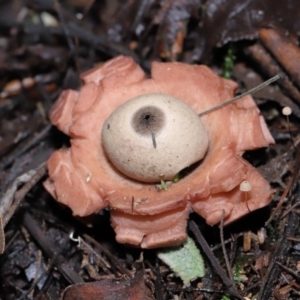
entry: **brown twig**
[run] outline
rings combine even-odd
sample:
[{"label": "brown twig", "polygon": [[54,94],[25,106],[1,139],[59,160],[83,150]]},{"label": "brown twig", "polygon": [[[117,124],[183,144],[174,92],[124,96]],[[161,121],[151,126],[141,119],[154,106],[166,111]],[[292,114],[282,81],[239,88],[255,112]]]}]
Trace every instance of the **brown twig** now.
[{"label": "brown twig", "polygon": [[89,256],[93,255],[95,258],[97,264],[105,273],[109,274],[112,273],[108,270],[112,268],[111,267],[108,262],[103,259],[93,248],[80,237],[76,238],[72,237],[73,233],[70,234],[70,239],[75,242],[78,242],[78,248],[82,251],[89,255]]},{"label": "brown twig", "polygon": [[285,218],[289,213],[297,207],[300,206],[300,203],[296,203],[290,207],[281,217],[281,219]]},{"label": "brown twig", "polygon": [[[215,251],[222,247],[221,243],[219,244],[218,244],[213,247],[210,248],[212,249],[210,250]],[[230,239],[229,237],[226,241],[225,239],[224,242],[225,245],[234,241],[232,237]],[[238,233],[235,237],[235,239],[236,239],[243,236],[244,234],[244,232],[242,232]]]},{"label": "brown twig", "polygon": [[276,264],[286,271],[291,274],[297,279],[299,280],[300,278],[300,276],[292,270],[286,267],[282,264],[280,262],[276,262]]},{"label": "brown twig", "polygon": [[147,260],[144,261],[145,265],[149,267],[153,273],[155,277],[154,281],[155,293],[155,299],[160,300],[164,300],[163,293],[162,279],[161,276],[159,269],[159,265],[158,258],[157,258],[155,263],[155,267]]},{"label": "brown twig", "polygon": [[0,214],[0,254],[3,254],[5,250],[5,235],[3,223],[3,218]]},{"label": "brown twig", "polygon": [[224,241],[224,232],[223,230],[224,226],[224,222],[225,210],[223,210],[222,213],[222,215],[220,227],[220,236],[222,248],[223,253],[227,269],[229,277],[233,283],[233,277],[230,263],[228,257]]},{"label": "brown twig", "polygon": [[268,226],[271,222],[277,213],[278,213],[282,206],[286,197],[290,190],[295,180],[298,175],[300,168],[300,153],[297,152],[296,155],[296,163],[295,168],[293,172],[292,176],[289,181],[284,192],[281,197],[276,208],[275,209],[272,213],[268,220],[266,221],[265,226]]},{"label": "brown twig", "polygon": [[13,215],[18,207],[19,207],[20,203],[25,196],[31,189],[46,173],[47,168],[45,163],[43,163],[36,172],[36,174],[32,177],[30,181],[25,184],[20,190],[15,193],[14,197],[14,201],[12,205],[6,215],[4,216],[3,221],[4,228]]},{"label": "brown twig", "polygon": [[95,245],[98,250],[102,252],[108,257],[112,264],[114,264],[117,269],[122,273],[125,274],[131,279],[133,278],[132,274],[125,268],[120,264],[117,258],[113,255],[104,247],[94,239],[88,235],[87,234],[83,234],[84,239]]},{"label": "brown twig", "polygon": [[231,237],[232,243],[231,241],[230,257],[230,265],[233,266],[236,256],[238,247],[238,245],[237,241],[238,235],[233,235],[232,233],[232,239]]},{"label": "brown twig", "polygon": [[300,94],[298,90],[292,83],[288,78],[283,71],[277,64],[273,58],[269,55],[261,45],[257,44],[256,44],[246,48],[246,52],[250,55],[253,60],[258,63],[261,68],[266,74],[266,75],[270,77],[280,73],[281,78],[278,81],[278,85],[292,98],[299,103],[300,103]]},{"label": "brown twig", "polygon": [[62,29],[65,37],[67,41],[68,46],[72,54],[72,56],[75,56],[75,49],[76,49],[72,40],[70,36],[70,33],[68,28],[65,24],[65,22],[61,7],[60,3],[56,0],[54,0],[54,7],[58,15],[60,21],[62,25]]},{"label": "brown twig", "polygon": [[[291,244],[287,242],[289,236],[294,236],[298,228],[299,216],[293,212],[287,216],[288,220],[283,224],[286,224],[285,229],[283,233],[278,242],[266,274],[263,280],[257,299],[259,300],[270,299],[272,295],[275,286],[281,273],[278,264],[285,261]],[[297,190],[292,199],[300,200],[300,188],[298,184]]]},{"label": "brown twig", "polygon": [[[31,189],[46,173],[46,164],[44,163],[36,171],[32,170],[18,177],[13,184],[11,188],[7,190],[5,195],[2,198],[0,202],[1,203],[0,208],[0,255],[5,251],[5,238],[4,229],[7,224],[19,206],[22,200],[25,196]],[[18,192],[17,189],[19,184],[26,182],[22,188]]]},{"label": "brown twig", "polygon": [[40,228],[37,222],[31,217],[29,213],[25,212],[22,217],[22,223],[47,255],[52,260],[57,256],[56,261],[55,259],[55,264],[60,272],[65,278],[68,282],[72,284],[77,283],[82,283],[82,280],[74,270],[68,267],[67,263],[62,255],[57,255],[60,251],[45,235],[43,231]]},{"label": "brown twig", "polygon": [[229,293],[239,299],[243,299],[243,298],[238,292],[235,286],[232,281],[228,278],[225,272],[212,252],[209,246],[203,236],[201,232],[194,221],[190,221],[189,223],[189,227],[190,229],[194,234],[198,242],[206,255],[214,268],[222,280],[225,285],[227,286]]},{"label": "brown twig", "polygon": [[210,288],[204,288],[186,287],[185,286],[181,288],[179,289],[181,290],[177,289],[173,289],[169,287],[168,286],[168,291],[172,292],[176,292],[175,293],[180,291],[180,292],[184,291],[185,292],[199,292],[212,294],[215,293],[224,295],[228,292],[226,290],[222,290]]},{"label": "brown twig", "polygon": [[49,124],[45,126],[45,128],[31,138],[24,144],[21,145],[9,154],[9,156],[6,156],[1,159],[0,166],[0,170],[2,170],[8,166],[18,157],[27,151],[32,147],[45,138],[45,137],[48,133],[49,132],[52,125]]},{"label": "brown twig", "polygon": [[287,240],[294,241],[298,243],[300,243],[300,239],[292,237],[288,237]]},{"label": "brown twig", "polygon": [[[108,55],[112,56],[120,54],[131,56],[138,62],[141,62],[141,60],[134,52],[122,45],[111,41],[105,37],[98,34],[98,35],[93,34],[92,32],[81,27],[71,22],[65,24],[66,28],[68,28],[69,36],[73,38],[77,38],[84,43],[85,43],[108,54]],[[20,24],[11,24],[12,26],[16,26],[22,30],[26,33],[37,34],[44,34],[46,30],[41,27],[36,25]],[[64,35],[64,30],[60,27],[47,27],[47,34]]]},{"label": "brown twig", "polygon": [[300,87],[300,51],[299,47],[293,39],[288,36],[282,31],[277,29],[269,28],[261,28],[259,32],[259,36],[263,44],[272,54],[276,58],[286,71],[291,77],[294,82]]},{"label": "brown twig", "polygon": [[155,276],[155,283],[154,281],[155,287],[155,291],[156,299],[158,300],[162,300],[164,299],[163,294],[163,288],[161,282],[162,280],[161,275],[159,271],[159,266],[158,261],[157,259],[155,266],[155,268],[153,269]]}]

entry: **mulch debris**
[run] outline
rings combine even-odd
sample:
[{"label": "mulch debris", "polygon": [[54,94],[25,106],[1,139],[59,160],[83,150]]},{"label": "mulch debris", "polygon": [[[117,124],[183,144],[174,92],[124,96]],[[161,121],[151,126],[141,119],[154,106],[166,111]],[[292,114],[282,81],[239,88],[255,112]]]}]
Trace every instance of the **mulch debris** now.
[{"label": "mulch debris", "polygon": [[[300,2],[296,0],[277,1],[207,0],[144,0],[140,1],[50,0],[0,1],[0,250],[0,299],[189,299],[282,299],[295,299],[300,296],[300,234],[299,230],[300,204],[299,170],[300,166],[300,91],[299,66]],[[109,212],[105,209],[100,215],[82,220],[75,219],[69,210],[59,205],[43,188],[42,182],[47,176],[45,162],[54,150],[69,144],[68,138],[51,126],[47,117],[49,110],[60,93],[66,88],[79,89],[81,84],[79,77],[80,73],[119,54],[132,56],[148,72],[152,60],[207,64],[220,75],[225,73],[238,82],[241,94],[278,73],[282,79],[253,95],[277,143],[268,148],[245,153],[244,157],[257,167],[275,190],[272,203],[269,207],[253,213],[224,229],[224,243],[234,275],[232,280],[226,273],[226,264],[222,251],[219,228],[207,226],[199,216],[191,214],[189,227],[190,233],[203,253],[206,266],[206,277],[196,280],[188,287],[165,265],[157,259],[155,250],[134,249],[116,243],[109,222]],[[291,107],[293,112],[288,121],[280,112],[285,105]]]}]

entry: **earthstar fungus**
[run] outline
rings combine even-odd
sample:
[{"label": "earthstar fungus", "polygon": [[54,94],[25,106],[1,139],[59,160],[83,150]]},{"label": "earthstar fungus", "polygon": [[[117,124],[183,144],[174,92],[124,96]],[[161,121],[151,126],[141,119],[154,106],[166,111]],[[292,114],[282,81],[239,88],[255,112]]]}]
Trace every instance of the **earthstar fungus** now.
[{"label": "earthstar fungus", "polygon": [[[199,113],[231,98],[238,85],[234,82],[218,77],[207,66],[152,62],[151,78],[147,78],[144,72],[130,57],[119,56],[81,75],[84,84],[80,91],[68,90],[62,93],[50,113],[51,122],[62,131],[71,137],[71,148],[55,151],[48,161],[49,177],[44,184],[45,188],[60,202],[70,207],[75,216],[85,216],[95,213],[106,207],[110,208],[112,225],[115,229],[117,242],[149,248],[181,244],[186,238],[186,224],[189,213],[193,210],[205,218],[208,224],[213,225],[220,222],[224,209],[226,225],[248,213],[269,204],[272,192],[268,183],[241,155],[245,151],[267,146],[274,141],[268,130],[264,120],[251,96],[247,96],[236,102],[201,117],[201,123],[205,129],[203,135],[208,137],[207,147],[199,150],[202,154],[196,160],[203,158],[193,171],[169,187],[167,191],[157,189],[154,182],[161,171],[150,179],[138,177],[131,173],[124,174],[124,170],[113,159],[105,142],[105,130],[111,126],[109,120],[122,105],[130,105],[129,100],[144,97],[149,94],[158,96],[160,102],[168,96],[186,104],[195,112]],[[142,132],[141,147],[147,142],[155,162],[155,150],[162,146],[161,133],[159,128],[157,132]],[[247,181],[252,185],[246,199],[240,188],[242,181]],[[183,138],[174,136],[174,149],[182,146]],[[196,161],[195,160],[179,166],[179,170]],[[197,137],[192,137],[192,141],[198,148]],[[146,129],[151,127],[149,122],[143,121]],[[170,180],[174,173],[170,174],[165,179]],[[158,107],[158,103],[145,106]],[[128,120],[133,120],[135,111],[131,116]],[[189,151],[189,145],[183,145]],[[165,158],[166,165],[170,158]],[[141,114],[148,120],[149,116]],[[175,123],[179,121],[176,116]]]}]

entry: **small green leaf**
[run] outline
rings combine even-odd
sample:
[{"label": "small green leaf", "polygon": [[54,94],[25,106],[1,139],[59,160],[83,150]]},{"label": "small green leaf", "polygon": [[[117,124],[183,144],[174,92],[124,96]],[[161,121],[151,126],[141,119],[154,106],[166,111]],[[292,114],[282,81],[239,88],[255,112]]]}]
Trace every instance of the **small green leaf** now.
[{"label": "small green leaf", "polygon": [[220,299],[223,300],[231,300],[231,298],[227,295],[222,295],[224,296]]},{"label": "small green leaf", "polygon": [[173,182],[176,183],[180,180],[180,176],[178,172],[173,179]]},{"label": "small green leaf", "polygon": [[166,192],[168,189],[168,187],[165,181],[161,180],[161,186]]},{"label": "small green leaf", "polygon": [[187,241],[183,245],[178,247],[166,248],[158,252],[158,257],[172,269],[183,281],[185,285],[189,286],[191,281],[199,277],[204,277],[204,262],[199,250],[192,239],[188,237]]}]

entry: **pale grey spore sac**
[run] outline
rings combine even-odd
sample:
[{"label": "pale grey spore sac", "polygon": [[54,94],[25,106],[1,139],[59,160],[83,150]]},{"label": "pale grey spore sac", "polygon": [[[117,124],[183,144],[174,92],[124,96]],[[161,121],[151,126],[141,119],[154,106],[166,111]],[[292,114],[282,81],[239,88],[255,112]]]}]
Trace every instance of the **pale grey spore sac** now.
[{"label": "pale grey spore sac", "polygon": [[115,167],[123,174],[133,179],[145,182],[159,182],[162,180],[172,180],[181,170],[202,159],[207,151],[208,145],[208,136],[203,124],[195,111],[181,100],[173,96],[165,94],[156,93],[141,95],[126,101],[113,112],[104,123],[101,142],[108,157]]}]

